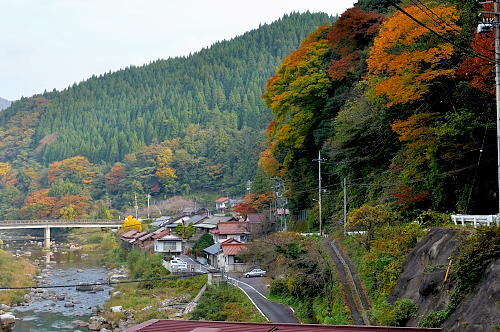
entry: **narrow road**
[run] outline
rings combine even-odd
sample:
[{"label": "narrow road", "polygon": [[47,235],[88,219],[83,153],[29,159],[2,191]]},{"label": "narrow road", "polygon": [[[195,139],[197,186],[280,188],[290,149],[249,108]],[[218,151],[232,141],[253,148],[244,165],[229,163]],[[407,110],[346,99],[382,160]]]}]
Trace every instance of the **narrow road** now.
[{"label": "narrow road", "polygon": [[[271,301],[268,299],[254,287],[250,285],[246,282],[241,281],[232,277],[228,277],[230,283],[240,288],[254,304],[259,311],[265,316],[267,320],[273,323],[299,323],[299,320],[295,317],[291,308],[285,305]],[[258,277],[256,278],[249,278],[248,282],[250,283],[255,279],[261,279]]]},{"label": "narrow road", "polygon": [[349,259],[343,252],[340,246],[333,240],[325,238],[324,241],[326,247],[335,264],[346,293],[349,306],[351,310],[354,325],[371,325],[367,313],[371,308],[370,302],[363,290],[362,284],[352,263]]}]

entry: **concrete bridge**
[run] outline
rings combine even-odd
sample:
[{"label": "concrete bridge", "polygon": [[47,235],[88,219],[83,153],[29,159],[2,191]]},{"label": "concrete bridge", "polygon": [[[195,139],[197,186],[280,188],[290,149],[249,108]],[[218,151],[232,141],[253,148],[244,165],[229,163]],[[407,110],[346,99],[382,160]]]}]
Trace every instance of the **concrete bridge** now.
[{"label": "concrete bridge", "polygon": [[42,228],[45,229],[45,235],[44,239],[46,248],[50,248],[50,228],[77,227],[102,227],[117,228],[122,227],[123,221],[118,219],[54,219],[52,220],[10,220],[0,221],[0,229]]}]

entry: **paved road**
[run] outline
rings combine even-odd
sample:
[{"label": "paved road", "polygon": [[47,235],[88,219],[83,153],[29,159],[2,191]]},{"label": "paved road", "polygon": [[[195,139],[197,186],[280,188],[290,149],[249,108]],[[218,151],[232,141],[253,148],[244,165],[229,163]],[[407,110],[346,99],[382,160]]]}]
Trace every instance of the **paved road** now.
[{"label": "paved road", "polygon": [[291,308],[285,305],[271,301],[268,299],[254,287],[248,283],[252,283],[259,287],[258,285],[263,283],[255,282],[255,280],[263,279],[259,277],[253,278],[244,278],[244,282],[230,276],[230,281],[235,285],[244,291],[257,308],[270,322],[277,323],[299,323],[299,321],[293,314]]}]

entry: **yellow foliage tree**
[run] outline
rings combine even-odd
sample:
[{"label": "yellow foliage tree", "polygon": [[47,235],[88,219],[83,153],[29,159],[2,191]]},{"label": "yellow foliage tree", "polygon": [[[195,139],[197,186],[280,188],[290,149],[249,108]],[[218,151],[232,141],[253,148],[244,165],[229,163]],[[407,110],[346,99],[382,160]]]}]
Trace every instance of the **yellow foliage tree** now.
[{"label": "yellow foliage tree", "polygon": [[142,226],[141,222],[136,219],[131,216],[133,215],[128,215],[124,220],[122,225],[122,229],[125,231],[129,231],[130,230],[135,229],[139,231],[142,231]]},{"label": "yellow foliage tree", "polygon": [[364,204],[360,208],[356,209],[349,213],[349,216],[347,220],[347,227],[351,229],[359,232],[365,236],[359,238],[359,243],[363,245],[367,251],[370,251],[371,245],[375,238],[375,232],[377,227],[387,222],[387,211],[383,207],[379,206],[375,207]]},{"label": "yellow foliage tree", "polygon": [[10,164],[8,163],[0,163],[0,176],[2,179],[6,177],[9,173],[11,169]]}]

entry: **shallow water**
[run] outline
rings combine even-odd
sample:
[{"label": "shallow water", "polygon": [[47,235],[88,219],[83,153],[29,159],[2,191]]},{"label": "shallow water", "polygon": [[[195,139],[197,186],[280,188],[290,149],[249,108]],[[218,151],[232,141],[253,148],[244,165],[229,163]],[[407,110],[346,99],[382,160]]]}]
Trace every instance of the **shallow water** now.
[{"label": "shallow water", "polygon": [[[93,293],[89,292],[77,291],[75,286],[81,282],[96,283],[107,283],[107,269],[101,266],[100,253],[88,252],[88,257],[82,255],[82,251],[56,245],[57,250],[50,255],[50,263],[46,263],[46,253],[42,251],[40,247],[31,245],[27,242],[15,240],[11,241],[4,239],[4,243],[9,243],[8,251],[22,253],[31,252],[30,260],[40,264],[39,268],[42,269],[43,283],[38,287],[55,291],[56,295],[65,295],[64,300],[55,300],[51,299],[30,301],[28,306],[13,307],[12,312],[17,318],[14,331],[29,332],[27,331],[46,332],[61,331],[62,326],[73,326],[68,331],[82,330],[86,331],[87,327],[79,327],[72,322],[78,320],[88,322],[89,318],[95,314],[97,308],[102,308],[109,297],[110,286],[103,285],[104,290]],[[66,301],[75,303],[74,307],[65,307]],[[68,286],[64,287],[49,288],[50,286]]]}]

